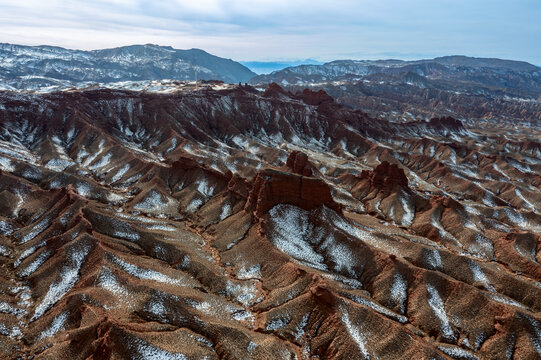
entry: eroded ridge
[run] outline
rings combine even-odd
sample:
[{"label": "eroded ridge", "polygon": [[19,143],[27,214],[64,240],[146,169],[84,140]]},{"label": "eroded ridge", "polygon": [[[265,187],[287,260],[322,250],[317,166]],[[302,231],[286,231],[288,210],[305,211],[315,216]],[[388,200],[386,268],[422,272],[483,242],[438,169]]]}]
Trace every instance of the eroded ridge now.
[{"label": "eroded ridge", "polygon": [[211,89],[165,95],[101,89],[47,94],[0,93],[0,261],[4,270],[0,294],[0,357],[10,359],[106,358],[159,359],[373,359],[377,358],[532,359],[541,357],[541,273],[540,260],[541,150],[536,129],[504,136],[493,128],[473,127],[451,118],[401,124],[372,119],[364,113],[343,108],[323,92],[291,94],[274,85],[262,93],[248,86],[217,91]]}]

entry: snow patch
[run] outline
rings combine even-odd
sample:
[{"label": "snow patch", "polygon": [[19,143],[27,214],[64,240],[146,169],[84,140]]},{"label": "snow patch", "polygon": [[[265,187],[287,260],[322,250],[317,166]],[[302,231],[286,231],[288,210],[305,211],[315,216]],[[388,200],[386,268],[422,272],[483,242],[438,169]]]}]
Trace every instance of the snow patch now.
[{"label": "snow patch", "polygon": [[30,320],[31,323],[39,318],[52,306],[57,302],[74,286],[78,279],[78,275],[84,261],[90,250],[90,246],[86,245],[79,249],[73,247],[68,250],[67,257],[70,258],[71,265],[67,265],[62,268],[60,272],[60,278],[58,281],[51,284],[48,291],[42,299],[41,303],[35,308],[34,314]]},{"label": "snow patch", "polygon": [[350,320],[349,315],[345,309],[342,309],[342,321],[346,327],[348,333],[353,339],[356,343],[364,359],[370,359],[370,355],[368,351],[366,343],[367,335],[363,333],[360,325],[355,326]]},{"label": "snow patch", "polygon": [[395,303],[399,305],[400,313],[404,314],[406,309],[407,295],[407,284],[406,280],[403,275],[399,274],[400,273],[395,273],[393,277],[393,283],[391,287],[390,293],[390,297]]},{"label": "snow patch", "polygon": [[427,284],[426,287],[429,295],[428,299],[428,303],[432,309],[434,313],[440,321],[441,325],[441,331],[444,338],[448,340],[454,341],[456,340],[454,332],[450,324],[450,322],[445,310],[444,302],[442,300],[436,288],[430,284]]}]

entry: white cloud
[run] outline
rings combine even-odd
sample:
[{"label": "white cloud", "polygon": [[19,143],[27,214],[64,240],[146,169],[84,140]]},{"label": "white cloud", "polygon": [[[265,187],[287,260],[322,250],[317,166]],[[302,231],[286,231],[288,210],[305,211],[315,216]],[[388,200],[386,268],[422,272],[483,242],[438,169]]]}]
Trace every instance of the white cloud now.
[{"label": "white cloud", "polygon": [[541,4],[531,0],[516,0],[512,2],[500,0],[436,0],[336,0],[332,1],[312,0],[159,0],[152,1],[132,0],[89,1],[73,0],[34,0],[16,1],[0,0],[0,41],[33,45],[47,44],[86,49],[145,43],[155,43],[181,48],[199,47],[218,55],[238,59],[318,58],[326,60],[345,57],[368,58],[386,57],[388,53],[412,57],[454,54],[516,58],[541,63],[541,50],[536,44],[541,35],[537,20],[541,15]]}]

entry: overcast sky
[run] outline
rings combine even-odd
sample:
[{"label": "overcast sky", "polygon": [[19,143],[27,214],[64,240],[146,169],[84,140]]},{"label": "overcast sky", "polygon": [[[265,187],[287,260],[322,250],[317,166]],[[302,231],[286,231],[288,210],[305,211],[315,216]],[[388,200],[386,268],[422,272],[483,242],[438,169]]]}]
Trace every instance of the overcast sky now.
[{"label": "overcast sky", "polygon": [[81,49],[93,49],[135,44],[151,43],[179,48],[200,48],[219,56],[241,60],[287,60],[311,58],[320,60],[394,58],[413,59],[455,54],[523,60],[541,65],[541,0],[282,0],[115,0],[111,1],[97,0],[0,0],[0,42],[34,45],[46,44]]}]

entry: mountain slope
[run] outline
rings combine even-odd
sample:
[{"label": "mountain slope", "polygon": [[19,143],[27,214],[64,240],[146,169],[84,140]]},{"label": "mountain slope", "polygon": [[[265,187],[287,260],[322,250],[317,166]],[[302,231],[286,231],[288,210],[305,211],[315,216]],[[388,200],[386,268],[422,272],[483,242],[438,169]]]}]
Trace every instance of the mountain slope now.
[{"label": "mountain slope", "polygon": [[[467,81],[484,85],[497,85],[509,87],[514,84],[503,80],[508,77],[515,77],[524,81],[520,84],[522,89],[541,92],[541,68],[525,62],[495,59],[475,58],[460,56],[448,56],[427,60],[408,61],[396,60],[338,60],[319,65],[304,65],[291,67],[265,75],[256,76],[249,82],[254,84],[273,82],[296,85],[329,81],[335,81],[361,79],[367,76],[379,74],[386,75],[395,75],[410,71],[431,79],[459,81]],[[482,77],[476,78],[477,74]]]},{"label": "mountain slope", "polygon": [[507,60],[495,58],[479,58],[456,55],[454,56],[450,56],[438,57],[432,60],[423,60],[426,62],[436,62],[445,65],[474,67],[481,68],[486,68],[505,69],[515,71],[522,71],[526,72],[531,71],[540,71],[541,69],[538,67],[529,63],[522,61]]},{"label": "mountain slope", "polygon": [[196,70],[200,79],[214,79],[232,83],[245,82],[256,75],[246,67],[229,59],[224,59],[207,53],[200,49],[181,50],[149,44],[128,46],[110,49],[89,51],[70,50],[58,47],[44,46],[24,46],[8,44],[0,44],[0,82],[5,88],[26,89],[33,89],[53,85],[75,85],[82,82],[112,82],[162,79],[194,80]]},{"label": "mountain slope", "polygon": [[435,116],[451,116],[463,119],[492,119],[502,117],[510,117],[519,121],[538,121],[541,110],[541,68],[524,62],[495,59],[472,58],[463,56],[450,56],[427,60],[412,61],[390,60],[365,61],[343,60],[330,62],[323,65],[308,65],[288,68],[270,74],[254,77],[249,83],[262,86],[274,81],[294,92],[301,91],[307,86],[315,90],[323,89],[341,103],[367,112],[376,117],[382,117],[394,121],[425,120]]},{"label": "mountain slope", "polygon": [[241,63],[249,68],[258,74],[268,74],[274,71],[277,71],[285,68],[302,65],[319,65],[323,63],[312,59],[305,59],[307,60],[285,61],[242,61]]},{"label": "mountain slope", "polygon": [[510,121],[469,125],[450,117],[400,124],[379,120],[341,106],[322,91],[291,93],[273,84],[262,93],[248,86],[157,94],[109,89],[32,94],[0,91],[0,267],[0,357],[6,359],[288,359],[535,359],[541,357],[541,161],[540,128]]}]

